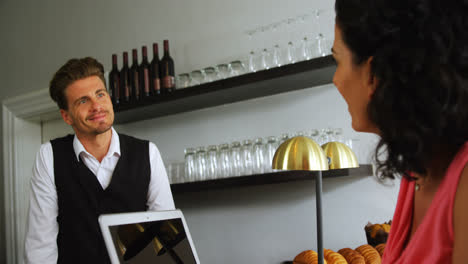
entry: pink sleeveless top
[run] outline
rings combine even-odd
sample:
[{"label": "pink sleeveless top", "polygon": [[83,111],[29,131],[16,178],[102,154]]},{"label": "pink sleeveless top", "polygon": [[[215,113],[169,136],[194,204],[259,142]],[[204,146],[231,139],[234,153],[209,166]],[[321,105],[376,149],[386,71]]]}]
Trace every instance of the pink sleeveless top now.
[{"label": "pink sleeveless top", "polygon": [[460,176],[468,160],[468,141],[461,148],[449,166],[445,176],[440,185],[424,218],[411,239],[404,248],[412,224],[413,202],[415,187],[415,182],[403,178],[401,184],[397,204],[392,223],[392,226],[384,253],[382,264],[397,264],[420,263],[442,264],[451,263],[454,239],[453,220],[453,210],[456,192]]}]

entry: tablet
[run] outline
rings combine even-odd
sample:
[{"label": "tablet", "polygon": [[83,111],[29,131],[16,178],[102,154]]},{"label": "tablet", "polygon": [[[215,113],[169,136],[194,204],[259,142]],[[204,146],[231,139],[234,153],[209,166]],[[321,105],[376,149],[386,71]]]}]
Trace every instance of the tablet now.
[{"label": "tablet", "polygon": [[112,264],[118,264],[122,263],[135,264],[151,263],[160,264],[200,264],[187,224],[181,210],[172,210],[170,211],[151,211],[128,213],[110,214],[106,214],[99,216],[99,223],[107,250]]}]

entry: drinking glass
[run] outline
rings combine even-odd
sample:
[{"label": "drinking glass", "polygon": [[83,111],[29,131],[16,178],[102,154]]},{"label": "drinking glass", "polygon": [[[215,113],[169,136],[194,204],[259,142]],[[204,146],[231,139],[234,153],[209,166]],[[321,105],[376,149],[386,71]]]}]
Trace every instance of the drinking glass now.
[{"label": "drinking glass", "polygon": [[195,180],[198,181],[202,181],[206,179],[206,152],[205,147],[198,147],[196,153],[197,168],[197,172]]},{"label": "drinking glass", "polygon": [[265,69],[269,69],[270,67],[270,55],[267,49],[265,48],[264,48],[261,53],[261,64],[260,66],[262,70]]},{"label": "drinking glass", "polygon": [[265,151],[264,156],[265,154],[264,167],[264,171],[267,172],[271,172],[273,171],[272,167],[272,163],[274,155],[278,146],[278,142],[276,137],[272,136],[269,136],[265,145]]},{"label": "drinking glass", "polygon": [[303,131],[298,131],[295,133],[295,137],[301,136],[305,136],[307,134]]},{"label": "drinking glass", "polygon": [[253,147],[253,173],[260,174],[264,173],[264,147],[262,138],[256,138]]},{"label": "drinking glass", "polygon": [[242,62],[238,60],[230,63],[232,71],[232,75],[234,76],[241,75],[245,73],[245,68]]},{"label": "drinking glass", "polygon": [[286,58],[285,57],[285,61],[287,64],[291,64],[296,62],[296,58],[295,49],[293,43],[294,42],[289,41],[287,47],[285,54]]},{"label": "drinking glass", "polygon": [[196,172],[195,153],[195,149],[193,148],[186,148],[185,151],[185,177],[188,182],[194,181],[194,177]]},{"label": "drinking glass", "polygon": [[231,176],[240,176],[241,174],[242,161],[241,160],[241,147],[240,142],[236,141],[231,144],[231,172],[232,170]]},{"label": "drinking glass", "polygon": [[259,37],[261,33],[259,28],[257,28],[255,29],[249,30],[245,32],[247,37],[248,46],[255,49],[256,46],[259,41]]},{"label": "drinking glass", "polygon": [[182,183],[184,182],[183,175],[184,167],[184,163],[177,163],[173,164],[173,171],[174,173],[173,178],[173,182],[176,183]]},{"label": "drinking glass", "polygon": [[203,72],[200,70],[195,70],[191,72],[190,77],[191,77],[190,86],[194,86],[202,84],[204,80]]},{"label": "drinking glass", "polygon": [[311,139],[318,143],[319,143],[319,131],[316,129],[312,129],[310,135]]},{"label": "drinking glass", "polygon": [[230,155],[229,145],[226,143],[219,145],[219,155],[218,159],[219,165],[219,174],[221,178],[227,177],[231,176],[231,172]]},{"label": "drinking glass", "polygon": [[328,138],[328,142],[332,142],[337,140],[336,139],[334,135],[335,135],[334,133],[334,129],[332,128],[326,128],[325,130],[325,134],[326,133]]},{"label": "drinking glass", "polygon": [[177,80],[177,88],[180,89],[186,88],[190,86],[190,75],[187,73],[182,73],[184,74],[179,74]]},{"label": "drinking glass", "polygon": [[281,58],[282,58],[281,54],[281,50],[279,45],[277,44],[273,47],[272,60],[272,67],[278,67],[282,66],[282,62]]},{"label": "drinking glass", "polygon": [[171,184],[179,183],[183,182],[183,179],[181,177],[181,166],[183,169],[184,165],[185,164],[177,163],[171,163],[173,164],[169,164],[166,169],[168,177],[169,180]]},{"label": "drinking glass", "polygon": [[319,33],[316,39],[317,47],[317,57],[322,57],[327,55],[328,53],[329,48],[327,47],[328,41],[327,43],[326,39],[322,33]]},{"label": "drinking glass", "polygon": [[215,179],[217,175],[218,169],[218,149],[216,145],[212,145],[208,146],[206,161],[206,179],[208,180]]},{"label": "drinking glass", "polygon": [[322,130],[321,128],[318,138],[318,142],[316,142],[320,145],[326,144],[326,143],[330,142],[329,133],[327,133],[327,129],[323,128]]},{"label": "drinking glass", "polygon": [[349,148],[353,150],[353,140],[351,139],[347,139],[345,142],[345,143]]},{"label": "drinking glass", "polygon": [[290,137],[288,133],[283,133],[280,138],[279,142],[279,146],[281,144],[290,138]]},{"label": "drinking glass", "polygon": [[259,59],[257,55],[254,51],[252,51],[249,53],[248,62],[248,71],[251,72],[255,72],[259,70],[260,69],[260,65],[258,63],[258,59]]},{"label": "drinking glass", "polygon": [[214,67],[208,67],[204,69],[203,70],[205,74],[205,82],[211,82],[215,81],[219,79],[219,77]]},{"label": "drinking glass", "polygon": [[253,162],[252,151],[253,153],[252,146],[252,141],[250,140],[244,140],[241,149],[241,155],[243,163],[242,170],[242,175],[251,175],[253,172]]},{"label": "drinking glass", "polygon": [[219,77],[219,78],[223,79],[231,77],[230,76],[230,72],[229,65],[227,64],[220,64],[216,66],[218,71]]},{"label": "drinking glass", "polygon": [[343,131],[342,128],[335,128],[334,130],[333,128],[334,140],[339,142],[344,143]]},{"label": "drinking glass", "polygon": [[305,60],[310,60],[312,57],[309,40],[308,39],[307,37],[304,37],[301,42],[300,51],[300,59]]},{"label": "drinking glass", "polygon": [[325,10],[315,10],[314,13],[315,20],[316,36],[315,40],[316,44],[316,50],[314,53],[315,57],[319,57],[326,56],[329,52],[329,48],[331,47],[327,47],[328,42],[327,42],[326,38],[323,33],[323,29],[321,24],[320,21],[320,17],[324,11]]},{"label": "drinking glass", "polygon": [[298,22],[296,18],[287,18],[286,21],[286,38],[290,40],[295,40],[296,31],[296,27],[297,23]]}]

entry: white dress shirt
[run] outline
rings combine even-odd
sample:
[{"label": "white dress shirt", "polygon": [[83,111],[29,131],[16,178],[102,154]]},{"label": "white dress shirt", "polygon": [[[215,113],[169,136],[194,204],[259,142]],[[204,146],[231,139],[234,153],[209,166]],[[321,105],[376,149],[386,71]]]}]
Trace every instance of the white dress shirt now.
[{"label": "white dress shirt", "polygon": [[[52,143],[48,142],[42,145],[37,155],[31,180],[31,187],[29,217],[27,225],[25,244],[25,264],[36,263],[40,264],[57,263],[58,255],[58,250],[56,241],[58,233],[58,224],[57,220],[58,212],[57,193],[55,183]],[[165,168],[159,151],[155,144],[149,142],[149,153],[151,174],[147,197],[147,204],[148,210],[171,210],[175,208],[173,199]],[[87,151],[75,135],[73,145],[78,162],[80,157],[83,162],[97,178],[103,188],[106,189],[110,183],[114,169],[120,157],[120,143],[118,135],[112,127],[112,134],[110,146],[108,152],[101,163]]]}]

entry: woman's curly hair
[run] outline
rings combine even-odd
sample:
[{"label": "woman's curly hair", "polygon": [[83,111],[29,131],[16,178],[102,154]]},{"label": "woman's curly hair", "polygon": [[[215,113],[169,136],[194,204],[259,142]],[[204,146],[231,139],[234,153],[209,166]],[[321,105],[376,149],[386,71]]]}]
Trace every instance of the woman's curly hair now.
[{"label": "woman's curly hair", "polygon": [[[394,179],[396,173],[409,178],[408,172],[425,174],[434,159],[443,155],[452,157],[468,139],[468,0],[335,0],[336,25],[341,29],[343,40],[353,55],[353,61],[357,66],[371,58],[371,72],[377,81],[377,86],[368,106],[368,114],[371,121],[379,128],[381,138],[375,152],[375,157],[381,177]],[[386,153],[386,157],[382,158],[381,153]]]}]

